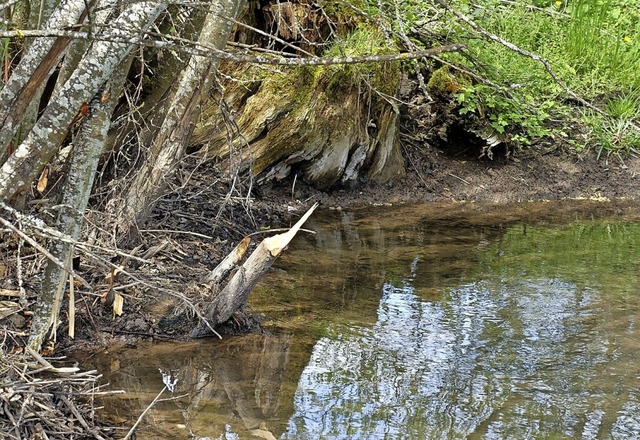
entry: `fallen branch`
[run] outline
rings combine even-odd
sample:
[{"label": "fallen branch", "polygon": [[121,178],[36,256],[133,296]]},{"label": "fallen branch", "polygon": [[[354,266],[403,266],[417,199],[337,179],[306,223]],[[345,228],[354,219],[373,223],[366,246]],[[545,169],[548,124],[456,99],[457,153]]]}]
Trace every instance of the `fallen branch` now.
[{"label": "fallen branch", "polygon": [[[20,354],[6,352],[6,346],[0,344],[0,439],[61,439],[76,438],[104,440],[114,437],[114,429],[101,426],[95,418],[94,398],[98,395],[114,395],[122,392],[103,392],[97,383],[101,376],[95,371],[80,371],[76,368],[56,367],[49,361],[27,347],[26,353]],[[62,377],[52,377],[49,372],[64,372]],[[30,362],[29,356],[37,359],[38,365]],[[38,368],[41,364],[46,367]]]}]

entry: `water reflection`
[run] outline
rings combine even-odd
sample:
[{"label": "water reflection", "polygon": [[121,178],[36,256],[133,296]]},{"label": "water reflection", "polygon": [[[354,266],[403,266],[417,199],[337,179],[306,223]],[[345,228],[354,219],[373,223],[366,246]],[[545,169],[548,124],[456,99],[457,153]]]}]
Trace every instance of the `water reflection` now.
[{"label": "water reflection", "polygon": [[238,438],[329,439],[419,439],[640,438],[640,343],[639,316],[640,224],[635,222],[576,220],[582,214],[572,213],[570,222],[545,214],[534,218],[489,216],[484,212],[430,213],[413,207],[366,213],[326,212],[309,225],[319,234],[298,238],[278,265],[252,295],[252,309],[270,315],[269,334],[176,346],[157,346],[110,355],[113,387],[139,392],[126,401],[111,401],[113,411],[137,416],[163,386],[157,368],[176,370],[181,398],[164,403],[152,411],[151,421],[138,438]]},{"label": "water reflection", "polygon": [[[601,299],[596,292],[583,291],[559,280],[528,280],[505,287],[497,280],[489,279],[451,289],[442,302],[423,302],[409,284],[398,287],[385,283],[378,313],[378,322],[370,328],[343,327],[333,336],[319,340],[299,382],[295,398],[295,413],[289,421],[285,438],[298,439],[336,438],[352,439],[391,438],[495,438],[602,438],[603,433],[617,439],[640,434],[639,389],[615,393],[602,386],[611,379],[622,384],[635,384],[640,375],[636,354],[627,352],[615,341],[611,341],[601,327],[608,324],[593,316],[600,309]],[[638,330],[627,326],[626,337],[638,340]]]},{"label": "water reflection", "polygon": [[286,422],[282,415],[291,413],[294,384],[308,358],[306,352],[301,353],[291,349],[291,338],[287,335],[251,335],[240,338],[231,338],[216,345],[197,343],[144,346],[102,355],[95,361],[114,388],[127,390],[127,396],[107,399],[105,403],[111,415],[133,421],[163,388],[163,374],[171,373],[171,382],[176,384],[173,393],[165,392],[162,401],[151,410],[149,418],[154,423],[147,423],[138,433],[138,438],[232,438],[239,434],[269,439],[275,437],[272,431],[283,432]]}]

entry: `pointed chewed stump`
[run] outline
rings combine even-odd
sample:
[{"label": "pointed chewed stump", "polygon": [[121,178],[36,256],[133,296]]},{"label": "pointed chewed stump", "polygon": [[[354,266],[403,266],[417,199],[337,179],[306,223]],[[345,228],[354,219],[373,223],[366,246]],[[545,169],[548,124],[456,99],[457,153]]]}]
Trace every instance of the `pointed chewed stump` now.
[{"label": "pointed chewed stump", "polygon": [[[210,302],[205,306],[200,320],[196,327],[191,331],[191,337],[197,338],[215,334],[214,328],[228,321],[238,309],[244,306],[251,291],[295,236],[317,207],[316,202],[288,232],[264,239],[241,265],[249,246],[251,239],[247,235],[231,252],[207,277],[204,284],[211,293]],[[225,286],[220,289],[219,285],[235,268],[236,270]]]}]

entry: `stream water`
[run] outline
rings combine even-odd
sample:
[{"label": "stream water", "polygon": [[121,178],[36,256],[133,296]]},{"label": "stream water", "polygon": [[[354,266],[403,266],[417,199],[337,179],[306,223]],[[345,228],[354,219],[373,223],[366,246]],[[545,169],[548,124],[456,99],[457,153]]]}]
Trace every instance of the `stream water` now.
[{"label": "stream water", "polygon": [[305,226],[318,234],[300,235],[250,297],[252,311],[265,314],[267,333],[184,344],[162,343],[102,354],[91,359],[115,389],[125,389],[128,394],[104,400],[109,415],[132,423],[162,389],[165,383],[176,383],[148,413],[137,438],[426,439],[640,439],[640,222],[624,210],[601,204],[568,202],[513,205],[505,208],[457,205],[434,205],[370,209],[362,211],[321,211]]}]

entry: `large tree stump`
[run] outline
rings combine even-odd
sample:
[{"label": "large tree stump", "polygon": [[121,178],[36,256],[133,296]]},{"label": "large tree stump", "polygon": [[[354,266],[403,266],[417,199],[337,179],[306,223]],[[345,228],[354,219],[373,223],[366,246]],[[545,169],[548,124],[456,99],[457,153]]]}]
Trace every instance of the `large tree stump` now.
[{"label": "large tree stump", "polygon": [[[297,175],[318,188],[324,189],[337,185],[349,184],[360,179],[384,183],[404,176],[405,170],[398,137],[398,110],[393,98],[397,93],[400,81],[400,68],[397,62],[382,62],[372,64],[293,67],[281,67],[278,73],[258,66],[240,66],[227,64],[221,67],[227,78],[235,78],[224,83],[216,96],[203,108],[203,119],[196,129],[191,140],[192,149],[200,148],[205,155],[237,160],[262,180],[280,180]],[[373,30],[358,28],[340,48],[335,49],[335,53],[343,53],[353,46],[352,39],[371,40],[364,46],[355,48],[366,52],[381,53],[390,49],[384,39]],[[222,101],[228,112],[218,111]]]}]

